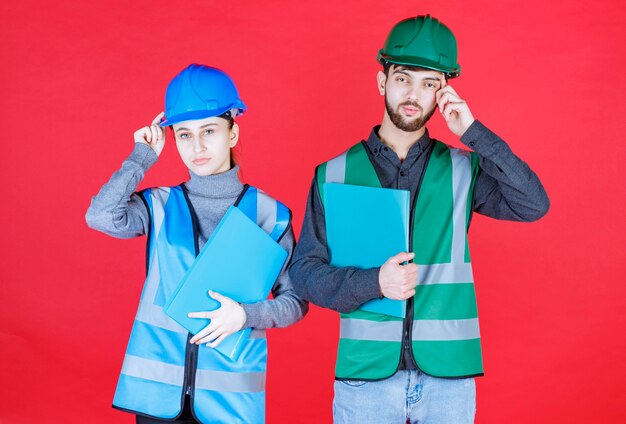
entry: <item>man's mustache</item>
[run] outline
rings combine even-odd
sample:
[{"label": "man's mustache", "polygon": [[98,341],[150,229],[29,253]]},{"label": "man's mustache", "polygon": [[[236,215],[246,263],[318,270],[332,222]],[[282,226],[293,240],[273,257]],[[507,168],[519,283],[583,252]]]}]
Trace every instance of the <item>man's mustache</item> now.
[{"label": "man's mustache", "polygon": [[423,112],[423,110],[421,106],[418,103],[414,102],[409,101],[402,103],[398,106],[400,107],[405,106],[409,106],[414,107],[420,110],[420,112]]}]

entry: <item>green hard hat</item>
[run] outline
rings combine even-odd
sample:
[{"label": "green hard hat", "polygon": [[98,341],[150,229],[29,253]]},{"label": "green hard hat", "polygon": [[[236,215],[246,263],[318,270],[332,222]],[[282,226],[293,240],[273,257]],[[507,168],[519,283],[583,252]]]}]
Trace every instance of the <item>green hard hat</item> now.
[{"label": "green hard hat", "polygon": [[386,62],[401,65],[417,66],[442,72],[449,78],[459,77],[461,69],[457,61],[457,47],[456,40],[451,30],[438,20],[428,15],[405,19],[394,26],[388,36],[384,46],[379,52],[377,58],[380,63]]}]

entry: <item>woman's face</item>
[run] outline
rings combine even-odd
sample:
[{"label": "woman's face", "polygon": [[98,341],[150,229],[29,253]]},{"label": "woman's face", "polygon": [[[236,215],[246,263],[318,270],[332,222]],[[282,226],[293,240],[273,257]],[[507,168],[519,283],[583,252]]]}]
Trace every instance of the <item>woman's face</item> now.
[{"label": "woman's face", "polygon": [[204,176],[221,173],[231,169],[231,148],[235,146],[238,140],[239,131],[236,122],[231,129],[227,120],[219,117],[211,117],[204,119],[185,121],[173,125],[177,148],[184,163],[193,173],[199,176]]}]

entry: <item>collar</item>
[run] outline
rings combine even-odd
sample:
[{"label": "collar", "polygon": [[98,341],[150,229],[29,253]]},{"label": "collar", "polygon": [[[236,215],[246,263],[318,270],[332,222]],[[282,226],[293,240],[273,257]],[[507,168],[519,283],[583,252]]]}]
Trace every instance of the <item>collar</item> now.
[{"label": "collar", "polygon": [[242,191],[243,187],[238,175],[239,170],[239,166],[237,165],[229,170],[222,173],[204,176],[199,176],[190,171],[190,179],[184,184],[191,194],[207,197],[231,197],[236,196]]},{"label": "collar", "polygon": [[[374,156],[384,155],[385,156],[392,155],[397,158],[394,151],[389,147],[379,138],[378,133],[380,125],[373,127],[373,128],[366,142],[366,144]],[[407,159],[415,155],[419,156],[422,153],[428,148],[431,142],[431,139],[429,135],[428,129],[426,129],[423,135],[412,144],[407,155]]]}]

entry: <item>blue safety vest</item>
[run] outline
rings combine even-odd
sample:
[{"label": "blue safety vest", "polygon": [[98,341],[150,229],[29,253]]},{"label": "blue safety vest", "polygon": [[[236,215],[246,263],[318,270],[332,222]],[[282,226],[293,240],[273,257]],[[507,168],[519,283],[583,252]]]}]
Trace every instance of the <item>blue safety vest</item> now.
[{"label": "blue safety vest", "polygon": [[[180,415],[186,393],[190,395],[192,410],[197,420],[204,423],[263,423],[265,419],[265,381],[267,348],[264,330],[253,330],[236,362],[205,345],[191,345],[188,341],[191,336],[185,329],[167,316],[162,309],[199,252],[196,218],[183,186],[146,189],[141,193],[151,215],[147,254],[147,275],[124,360],[113,403],[115,408],[142,415],[164,419],[174,419]],[[287,207],[256,188],[246,185],[235,205],[275,240],[279,241],[286,231],[292,215]]]}]

